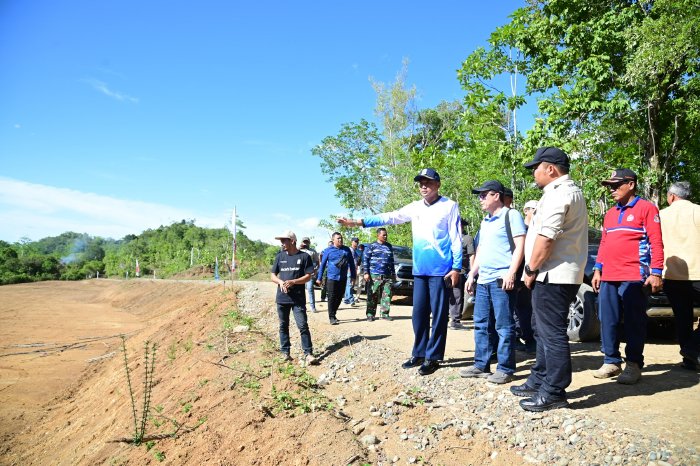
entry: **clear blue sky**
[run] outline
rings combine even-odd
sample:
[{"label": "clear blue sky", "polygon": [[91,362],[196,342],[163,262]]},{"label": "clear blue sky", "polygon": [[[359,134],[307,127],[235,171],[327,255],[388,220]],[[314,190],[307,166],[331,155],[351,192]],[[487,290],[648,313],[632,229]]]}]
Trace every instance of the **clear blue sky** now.
[{"label": "clear blue sky", "polygon": [[0,2],[0,239],[11,242],[27,237],[34,240],[68,231],[115,238],[184,219],[195,219],[199,226],[222,227],[229,225],[234,205],[249,237],[273,243],[276,232],[291,228],[300,236],[314,236],[314,242],[323,243],[328,232],[315,228],[321,218],[344,213],[310,149],[326,136],[337,134],[342,124],[372,118],[376,97],[368,79],[392,83],[405,56],[410,60],[407,83],[418,88],[420,109],[464,97],[455,74],[462,61],[524,2],[518,1],[477,2],[454,0],[430,3],[398,1],[315,2],[151,1],[117,0],[7,0]]}]

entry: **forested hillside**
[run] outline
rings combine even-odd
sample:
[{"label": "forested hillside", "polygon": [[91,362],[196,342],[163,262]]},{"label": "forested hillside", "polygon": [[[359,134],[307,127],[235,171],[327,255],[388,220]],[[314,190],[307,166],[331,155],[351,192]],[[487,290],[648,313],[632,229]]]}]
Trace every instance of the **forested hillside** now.
[{"label": "forested hillside", "polygon": [[[215,229],[198,227],[191,221],[184,221],[147,230],[138,235],[128,235],[119,240],[108,239],[72,232],[67,232],[55,237],[49,237],[36,241],[26,240],[11,244],[0,240],[0,284],[7,284],[47,280],[74,280],[97,277],[136,277],[137,260],[141,277],[167,278],[196,266],[214,273],[217,257],[221,278],[229,277],[232,247],[232,234],[225,228]],[[243,233],[244,226],[239,220],[236,238],[236,277],[242,279],[268,270],[278,246],[251,240]]]}]

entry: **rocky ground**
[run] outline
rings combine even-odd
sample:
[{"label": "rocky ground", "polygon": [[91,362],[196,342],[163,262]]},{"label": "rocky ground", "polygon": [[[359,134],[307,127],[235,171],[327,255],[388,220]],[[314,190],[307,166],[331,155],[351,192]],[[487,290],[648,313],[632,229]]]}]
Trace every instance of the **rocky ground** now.
[{"label": "rocky ground", "polygon": [[[528,413],[519,407],[518,398],[509,393],[509,387],[486,383],[482,380],[459,378],[456,367],[448,366],[424,378],[413,371],[399,368],[406,356],[382,344],[383,340],[340,330],[324,336],[322,363],[314,372],[318,372],[318,382],[333,400],[351,416],[350,424],[368,449],[377,453],[377,461],[383,463],[480,464],[459,452],[463,448],[472,454],[478,442],[482,459],[501,460],[507,464],[517,458],[526,462],[564,465],[645,464],[651,466],[673,464],[700,464],[700,454],[694,445],[679,445],[672,441],[644,433],[644,425],[635,430],[601,420],[580,410],[563,409],[540,413]],[[259,289],[250,286],[239,295],[243,309],[257,306],[260,300]],[[312,314],[317,322],[325,317]]]}]

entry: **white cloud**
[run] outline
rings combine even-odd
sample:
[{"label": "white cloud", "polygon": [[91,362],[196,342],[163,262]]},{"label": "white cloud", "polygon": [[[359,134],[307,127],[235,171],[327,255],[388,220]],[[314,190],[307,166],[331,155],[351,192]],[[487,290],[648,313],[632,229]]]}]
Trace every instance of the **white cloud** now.
[{"label": "white cloud", "polygon": [[95,79],[92,78],[84,80],[89,84],[96,90],[110,97],[120,101],[129,101],[133,103],[138,103],[139,99],[131,96],[127,94],[112,90],[108,86],[105,82]]},{"label": "white cloud", "polygon": [[[70,189],[28,182],[0,176],[0,240],[15,242],[24,237],[36,240],[70,231],[108,238],[118,239],[130,234],[141,234],[144,230],[181,221],[194,219],[198,226],[210,228],[230,228],[232,210],[224,210],[205,215],[185,209],[161,204],[118,198]],[[276,245],[275,236],[289,228],[300,237],[309,236],[314,244],[325,246],[332,232],[318,227],[319,218],[312,216],[299,217],[283,212],[273,212],[261,205],[248,212],[249,205],[238,209],[238,215],[246,227],[244,233],[248,238]]]},{"label": "white cloud", "polygon": [[295,218],[283,213],[269,213],[265,222],[265,218],[248,220],[244,218],[243,222],[245,226],[245,235],[252,239],[258,239],[264,242],[272,244],[278,244],[274,238],[282,232],[288,230],[292,230],[297,236],[299,240],[303,237],[307,236],[311,238],[313,243],[320,246],[325,246],[332,232],[318,227],[319,219],[315,217],[301,218]]},{"label": "white cloud", "polygon": [[26,182],[8,178],[0,177],[0,239],[13,242],[25,236],[33,240],[37,240],[47,236],[55,236],[67,231],[85,232],[91,235],[118,239],[127,234],[139,234],[146,229],[170,224],[177,221],[195,219],[198,226],[222,228],[226,222],[226,217],[203,217],[187,210],[160,204],[121,199],[69,189]]}]

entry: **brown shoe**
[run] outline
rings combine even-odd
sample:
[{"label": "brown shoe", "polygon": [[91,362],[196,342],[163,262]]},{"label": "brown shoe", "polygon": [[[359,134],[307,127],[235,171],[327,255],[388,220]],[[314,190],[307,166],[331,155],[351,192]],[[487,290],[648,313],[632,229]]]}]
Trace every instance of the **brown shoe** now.
[{"label": "brown shoe", "polygon": [[593,372],[593,376],[600,379],[609,378],[619,375],[622,371],[620,364],[609,364],[605,363],[597,370]]}]

